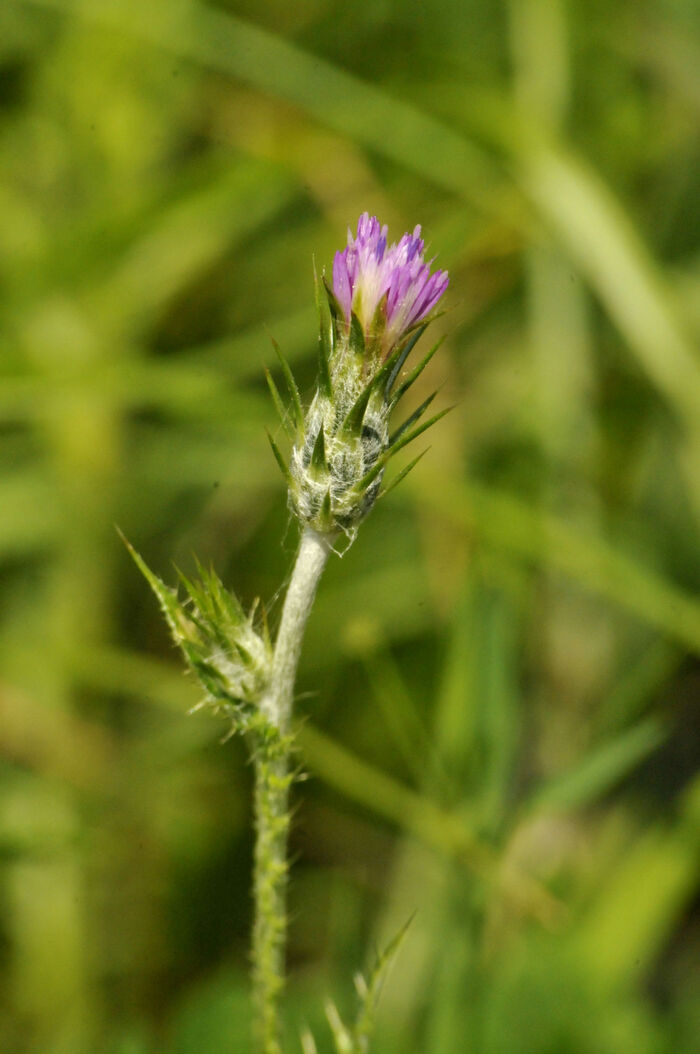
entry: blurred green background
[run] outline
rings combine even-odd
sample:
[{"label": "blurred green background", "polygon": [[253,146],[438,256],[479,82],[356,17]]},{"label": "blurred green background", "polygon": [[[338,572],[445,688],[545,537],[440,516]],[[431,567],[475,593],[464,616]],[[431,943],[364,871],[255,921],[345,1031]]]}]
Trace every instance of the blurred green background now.
[{"label": "blurred green background", "polygon": [[330,565],[312,618],[298,683],[302,762],[309,779],[296,788],[288,1001],[289,1052],[306,1024],[328,1054],[324,998],[353,1007],[352,974],[415,910],[416,916],[382,994],[376,1054],[689,1054],[700,1050],[699,913],[700,473],[700,14],[695,0],[296,0],[2,0],[0,25],[0,1051],[13,1054],[247,1054],[247,946],[250,923],[250,773],[243,748],[206,715],[185,715],[198,698],[169,642],[152,598],[118,540],[116,523],[166,580],[198,554],[249,602],[261,595],[275,621],[296,538],[264,429],[277,427],[262,373],[274,361],[265,327],[283,345],[307,394],[313,382],[315,338],[311,257],[325,267],[362,210],[377,213],[395,237],[418,223],[451,279],[447,313],[432,328],[447,340],[418,386],[457,408],[430,433],[430,454],[366,523],[350,553]]}]

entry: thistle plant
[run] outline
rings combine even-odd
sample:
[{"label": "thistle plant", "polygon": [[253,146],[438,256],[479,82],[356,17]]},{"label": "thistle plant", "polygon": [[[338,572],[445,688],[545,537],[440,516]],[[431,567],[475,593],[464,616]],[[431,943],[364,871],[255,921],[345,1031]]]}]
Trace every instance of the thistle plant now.
[{"label": "thistle plant", "polygon": [[[408,372],[403,372],[409,356],[435,314],[449,281],[446,271],[431,272],[419,226],[392,245],[387,245],[387,228],[366,213],[359,218],[356,237],[349,230],[347,247],[335,255],[332,280],[315,279],[319,324],[317,388],[305,413],[290,367],[275,344],[290,397],[285,401],[268,372],[270,391],[292,446],[288,462],[270,435],[272,449],[287,483],[289,508],[301,527],[300,543],[273,645],[264,609],[256,602],[248,613],[212,570],[199,569],[198,581],[179,576],[185,599],[155,576],[132,548],[131,553],[156,595],[173,636],[204,694],[200,705],[225,718],[230,732],[245,736],[255,770],[254,813],[256,833],[253,886],[255,912],[251,952],[255,1037],[259,1054],[282,1054],[279,1003],[284,981],[290,787],[294,779],[292,709],[295,677],[305,628],[325,563],[341,542],[350,545],[375,502],[401,480],[420,458],[415,458],[384,488],[383,477],[388,460],[437,421],[446,410],[424,419],[435,392],[392,432],[389,421],[398,402],[419,376],[439,346],[439,342]],[[359,1006],[355,1024],[347,1026],[331,1003],[326,1011],[338,1054],[366,1054],[383,969],[398,944],[401,933],[377,960],[367,980],[357,978]],[[316,1051],[309,1032],[301,1038],[304,1054]]]},{"label": "thistle plant", "polygon": [[[411,430],[433,400],[431,395],[391,436],[388,427],[392,411],[432,356],[434,348],[401,384],[396,383],[411,350],[418,341],[447,285],[447,272],[430,273],[430,265],[424,261],[420,227],[387,248],[387,229],[365,213],[359,219],[356,239],[349,231],[347,248],[335,254],[332,288],[323,280],[328,312],[320,303],[319,384],[305,418],[293,382],[291,386],[295,417],[290,430],[294,444],[288,473],[290,506],[300,523],[326,537],[343,531],[351,540],[379,494],[385,466],[390,457],[433,423],[433,419]],[[278,406],[282,403],[273,390]]]}]

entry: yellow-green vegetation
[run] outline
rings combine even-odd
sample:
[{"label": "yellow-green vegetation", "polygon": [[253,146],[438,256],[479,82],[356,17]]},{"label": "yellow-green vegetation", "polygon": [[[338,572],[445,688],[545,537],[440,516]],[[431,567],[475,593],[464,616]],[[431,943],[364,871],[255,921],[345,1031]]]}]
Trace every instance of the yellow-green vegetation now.
[{"label": "yellow-green vegetation", "polygon": [[[363,971],[369,994],[350,1043],[363,1043],[374,1018],[373,1054],[690,1054],[700,1051],[698,988],[700,519],[700,30],[695,0],[388,0],[351,4],[328,0],[3,0],[0,4],[0,1050],[5,1054],[250,1054],[251,766],[239,739],[220,744],[227,727],[201,712],[153,599],[114,530],[117,524],[162,581],[210,566],[248,611],[259,596],[274,632],[297,539],[265,430],[285,445],[264,375],[285,382],[268,335],[280,343],[307,403],[317,363],[312,256],[327,270],[346,229],[365,209],[400,233],[421,222],[430,254],[451,273],[446,313],[430,327],[444,342],[405,399],[409,415],[438,386],[435,411],[457,405],[426,437],[429,453],[368,519],[346,558],[330,560],[309,624],[297,684],[298,762],[309,779],[294,783],[285,1053],[331,1054],[331,1023],[356,1021],[352,974]],[[382,986],[372,964],[413,915]],[[415,455],[391,462],[396,475]]]}]

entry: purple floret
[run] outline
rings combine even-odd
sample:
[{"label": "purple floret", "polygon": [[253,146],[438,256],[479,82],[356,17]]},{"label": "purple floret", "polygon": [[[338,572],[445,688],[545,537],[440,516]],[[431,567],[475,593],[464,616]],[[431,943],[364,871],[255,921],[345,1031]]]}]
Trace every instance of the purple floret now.
[{"label": "purple floret", "polygon": [[[387,247],[387,226],[381,227],[377,218],[365,213],[359,218],[356,238],[348,230],[348,247],[335,255],[333,270],[333,291],[348,323],[353,311],[357,314],[366,337],[380,335],[383,348],[386,352],[399,341],[402,335],[432,312],[447,288],[449,279],[446,271],[429,272],[432,261],[424,262],[424,243],[421,237],[421,226],[417,225],[412,234],[405,233],[399,242]],[[377,318],[377,311],[384,300],[382,314]]]}]

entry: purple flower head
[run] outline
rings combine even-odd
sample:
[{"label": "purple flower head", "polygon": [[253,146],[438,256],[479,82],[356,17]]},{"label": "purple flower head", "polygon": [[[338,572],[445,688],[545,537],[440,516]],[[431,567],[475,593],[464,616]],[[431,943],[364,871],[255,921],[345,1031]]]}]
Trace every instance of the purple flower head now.
[{"label": "purple flower head", "polygon": [[365,212],[359,217],[356,238],[348,230],[348,247],[335,255],[333,270],[333,290],[348,324],[353,312],[357,315],[366,337],[380,335],[382,350],[387,354],[404,333],[432,312],[448,286],[448,275],[446,271],[429,272],[432,260],[426,263],[420,225],[416,226],[412,234],[405,233],[400,241],[387,247],[387,226],[381,227],[378,220]]}]

